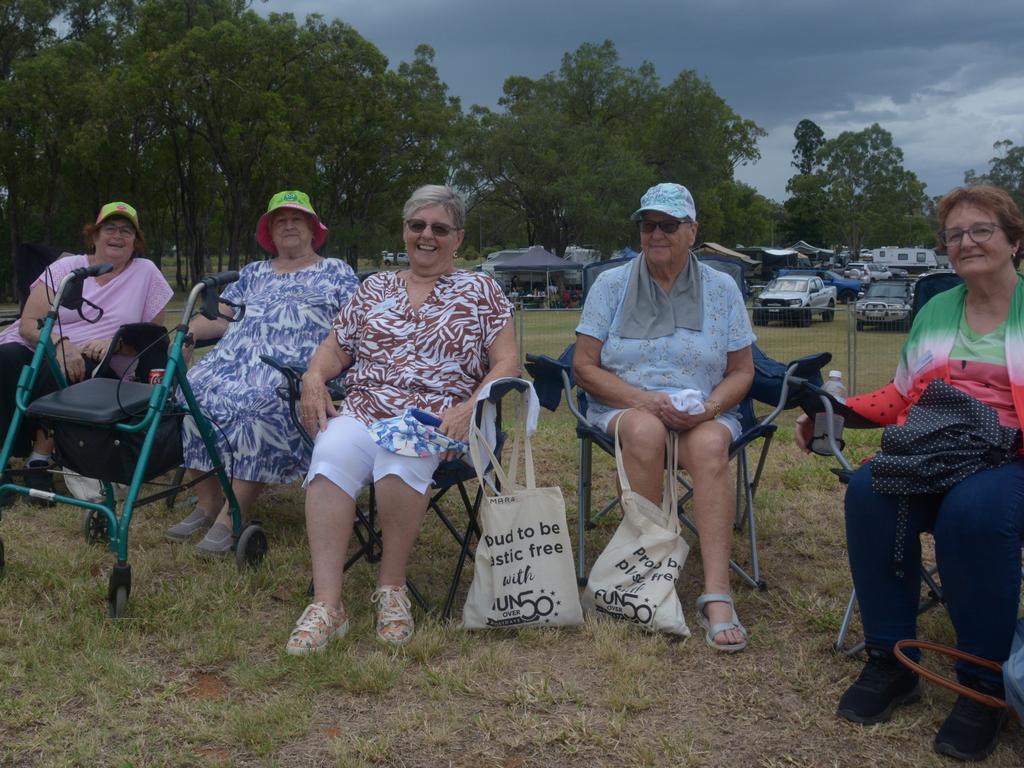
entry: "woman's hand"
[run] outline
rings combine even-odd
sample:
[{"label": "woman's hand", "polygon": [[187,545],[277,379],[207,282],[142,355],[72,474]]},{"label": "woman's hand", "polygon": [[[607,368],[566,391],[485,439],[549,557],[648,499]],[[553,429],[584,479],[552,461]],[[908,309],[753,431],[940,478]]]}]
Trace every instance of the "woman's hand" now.
[{"label": "woman's hand", "polygon": [[321,431],[325,429],[329,418],[337,416],[339,412],[335,406],[324,381],[319,377],[307,371],[302,378],[301,398],[299,408],[300,420],[304,428],[310,436],[315,437]]},{"label": "woman's hand", "polygon": [[796,419],[794,431],[794,441],[799,448],[806,453],[810,453],[810,445],[813,433],[813,423],[811,418],[806,414],[802,414]]},{"label": "woman's hand", "polygon": [[112,339],[95,339],[83,343],[79,348],[80,353],[82,357],[96,362],[100,362],[106,354]]},{"label": "woman's hand", "polygon": [[55,347],[55,355],[59,366],[69,384],[77,383],[85,378],[86,366],[82,352],[69,339],[65,338]]},{"label": "woman's hand", "polygon": [[699,414],[689,414],[675,408],[669,395],[659,391],[643,391],[640,396],[640,401],[636,407],[647,410],[657,417],[670,431],[685,431],[693,428],[699,424],[712,418],[711,413],[706,411]]},{"label": "woman's hand", "polygon": [[[438,431],[453,439],[464,441],[468,441],[471,420],[473,413],[475,401],[471,399],[452,406],[444,411],[441,415],[441,424]],[[442,461],[452,460],[458,457],[459,453],[454,451],[449,451],[441,455]]]}]

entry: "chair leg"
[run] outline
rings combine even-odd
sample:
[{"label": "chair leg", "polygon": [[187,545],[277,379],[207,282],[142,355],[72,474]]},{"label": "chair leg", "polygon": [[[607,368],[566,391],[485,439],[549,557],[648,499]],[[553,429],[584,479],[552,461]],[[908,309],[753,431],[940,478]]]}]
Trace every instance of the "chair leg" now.
[{"label": "chair leg", "polygon": [[578,484],[577,505],[578,529],[577,560],[577,579],[579,586],[585,586],[587,581],[586,560],[586,532],[588,525],[592,490],[591,486],[592,474],[592,442],[584,436],[579,442]]},{"label": "chair leg", "polygon": [[[928,590],[927,595],[921,599],[918,606],[917,615],[921,614],[933,607],[943,603],[943,596],[941,586],[936,580],[937,568],[922,564],[920,568],[921,577]],[[852,622],[853,614],[857,606],[856,590],[853,589],[834,645],[834,650],[843,652],[848,656],[855,656],[865,649],[865,642],[862,641],[849,648],[844,647],[846,636]]]}]

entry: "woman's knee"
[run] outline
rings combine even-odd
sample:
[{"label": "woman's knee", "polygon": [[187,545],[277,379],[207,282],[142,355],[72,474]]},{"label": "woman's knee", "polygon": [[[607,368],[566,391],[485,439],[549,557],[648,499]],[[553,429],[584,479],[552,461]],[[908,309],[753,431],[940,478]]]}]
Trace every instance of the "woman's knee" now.
[{"label": "woman's knee", "polygon": [[619,417],[618,431],[624,453],[639,460],[646,461],[654,461],[664,464],[664,449],[667,431],[663,423],[653,414],[638,410],[626,412]]},{"label": "woman's knee", "polygon": [[1018,549],[1024,529],[1024,462],[1015,462],[1011,465],[977,473],[960,482],[947,493],[941,504],[935,525],[936,541],[961,546],[987,548],[1002,540]]},{"label": "woman's knee", "polygon": [[727,428],[715,422],[708,422],[678,436],[680,464],[695,478],[720,476],[726,473],[729,465],[729,449],[731,438]]}]

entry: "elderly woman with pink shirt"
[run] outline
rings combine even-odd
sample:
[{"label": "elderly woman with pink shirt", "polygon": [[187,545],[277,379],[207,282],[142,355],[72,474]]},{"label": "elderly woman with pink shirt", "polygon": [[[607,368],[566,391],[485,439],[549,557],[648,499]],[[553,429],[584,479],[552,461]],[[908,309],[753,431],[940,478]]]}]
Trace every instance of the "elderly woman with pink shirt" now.
[{"label": "elderly woman with pink shirt", "polygon": [[[86,303],[81,312],[61,307],[52,337],[58,363],[69,384],[81,381],[102,360],[115,333],[121,325],[140,322],[163,323],[164,309],[174,292],[154,262],[139,257],[146,248],[136,209],[124,202],[111,202],[102,207],[95,221],[85,226],[83,233],[89,253],[80,255],[66,254],[49,266],[33,283],[19,323],[0,333],[0,430],[5,434],[14,415],[16,387],[22,368],[31,362],[34,350],[40,339],[40,320],[48,313],[56,289],[62,279],[74,269],[107,263],[113,267],[110,272],[84,281],[81,290]],[[25,421],[15,446],[14,455],[28,456],[28,485],[52,491],[52,484],[47,471],[53,442],[46,433],[30,421]],[[37,397],[55,390],[58,385],[45,365],[32,394]],[[102,313],[91,311],[90,307],[102,308]]]}]

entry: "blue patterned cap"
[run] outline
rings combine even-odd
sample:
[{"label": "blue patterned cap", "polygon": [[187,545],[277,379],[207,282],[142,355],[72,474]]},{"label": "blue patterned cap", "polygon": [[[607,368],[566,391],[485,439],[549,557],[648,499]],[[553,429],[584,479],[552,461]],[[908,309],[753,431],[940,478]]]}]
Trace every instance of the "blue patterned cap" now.
[{"label": "blue patterned cap", "polygon": [[685,219],[696,221],[696,211],[693,197],[687,188],[679,184],[673,183],[659,183],[649,188],[640,200],[640,208],[632,215],[631,220],[636,221],[640,220],[644,211],[660,211],[680,220]]},{"label": "blue patterned cap", "polygon": [[374,422],[368,429],[370,435],[379,446],[393,453],[414,457],[424,457],[436,455],[449,451],[466,452],[469,444],[449,437],[437,430],[441,422],[435,415],[413,408],[408,408],[403,414]]}]

